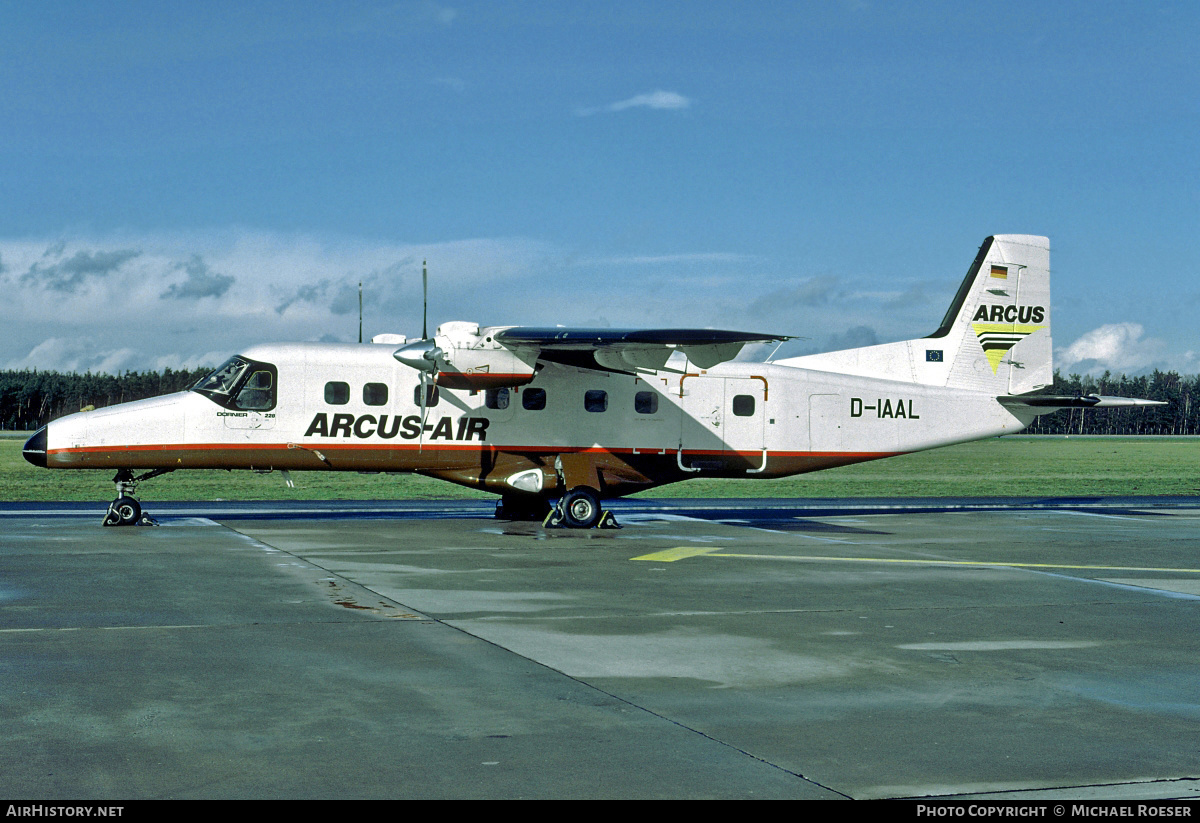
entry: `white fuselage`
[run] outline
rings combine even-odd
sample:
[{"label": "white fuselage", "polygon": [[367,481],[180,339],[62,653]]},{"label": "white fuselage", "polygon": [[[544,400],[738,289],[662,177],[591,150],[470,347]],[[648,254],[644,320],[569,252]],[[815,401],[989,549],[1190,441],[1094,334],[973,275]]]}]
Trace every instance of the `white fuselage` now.
[{"label": "white fuselage", "polygon": [[47,427],[46,455],[49,467],[156,469],[197,468],[392,471],[415,471],[500,493],[552,491],[565,471],[567,487],[586,484],[612,496],[694,476],[775,477],[1020,431],[1027,424],[986,393],[764,363],[729,362],[704,370],[687,367],[633,375],[547,363],[527,385],[491,391],[439,388],[422,409],[420,374],[393,359],[393,346],[364,344],[285,344],[253,347],[243,357],[275,368],[269,393],[241,408],[192,391],[70,415]]}]

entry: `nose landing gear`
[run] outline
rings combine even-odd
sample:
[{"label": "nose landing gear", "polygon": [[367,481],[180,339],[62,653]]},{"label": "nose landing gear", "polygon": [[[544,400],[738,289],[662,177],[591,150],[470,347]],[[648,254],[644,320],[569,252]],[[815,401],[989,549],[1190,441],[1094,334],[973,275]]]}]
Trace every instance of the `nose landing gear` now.
[{"label": "nose landing gear", "polygon": [[156,469],[135,477],[129,469],[119,469],[113,479],[116,486],[117,497],[110,505],[103,522],[104,526],[156,525],[158,523],[144,513],[139,502],[134,496],[137,484],[147,479],[170,472],[173,469]]},{"label": "nose landing gear", "polygon": [[110,505],[102,525],[111,526],[140,525],[142,516],[141,506],[134,497],[123,494],[113,501]]}]

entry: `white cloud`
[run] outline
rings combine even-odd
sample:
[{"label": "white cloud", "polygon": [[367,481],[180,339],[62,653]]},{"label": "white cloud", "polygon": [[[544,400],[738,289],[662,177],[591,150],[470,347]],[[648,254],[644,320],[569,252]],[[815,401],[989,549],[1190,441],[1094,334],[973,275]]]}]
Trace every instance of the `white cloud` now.
[{"label": "white cloud", "polygon": [[675,92],[660,90],[656,90],[603,106],[577,109],[577,114],[581,116],[587,116],[599,113],[607,113],[618,112],[633,108],[647,108],[657,110],[679,110],[688,108],[694,103],[691,99]]},{"label": "white cloud", "polygon": [[139,359],[138,352],[130,348],[103,349],[92,339],[51,337],[34,346],[25,357],[6,364],[9,369],[39,369],[52,368],[59,371],[118,374],[135,367]]},{"label": "white cloud", "polygon": [[[751,254],[720,252],[591,255],[530,238],[478,238],[436,243],[381,242],[341,236],[320,236],[227,229],[219,231],[0,239],[0,330],[0,367],[110,372],[214,365],[255,343],[358,339],[358,283],[363,282],[365,337],[383,332],[419,335],[422,315],[421,266],[429,261],[429,327],[451,320],[466,320],[488,325],[553,325],[633,327],[714,327],[796,335],[778,358],[865,342],[906,339],[930,331],[944,308],[940,299],[917,300],[925,291],[875,292],[858,279],[800,275],[794,265]],[[1200,354],[1147,336],[1137,323],[1101,326],[1058,352],[1057,362],[1064,371],[1142,373],[1155,367],[1190,374],[1200,371]]]},{"label": "white cloud", "polygon": [[431,2],[426,2],[424,5],[425,13],[438,23],[444,26],[448,26],[452,24],[459,14],[457,9]]},{"label": "white cloud", "polygon": [[332,339],[357,340],[357,284],[363,282],[365,334],[387,331],[413,334],[421,329],[421,262],[428,260],[430,279],[430,324],[466,316],[499,323],[508,318],[487,316],[497,305],[496,293],[518,297],[521,291],[506,285],[550,269],[560,256],[546,244],[522,238],[489,238],[425,244],[372,243],[366,240],[223,230],[216,233],[0,240],[0,284],[7,297],[0,305],[0,367],[109,372],[217,364],[238,349],[257,342]]},{"label": "white cloud", "polygon": [[1187,374],[1194,373],[1200,365],[1200,354],[1194,351],[1172,352],[1168,341],[1145,336],[1144,326],[1133,321],[1103,325],[1086,333],[1057,354],[1058,368],[1065,373],[1099,374],[1107,370],[1117,374],[1142,374],[1156,369],[1177,371]]}]

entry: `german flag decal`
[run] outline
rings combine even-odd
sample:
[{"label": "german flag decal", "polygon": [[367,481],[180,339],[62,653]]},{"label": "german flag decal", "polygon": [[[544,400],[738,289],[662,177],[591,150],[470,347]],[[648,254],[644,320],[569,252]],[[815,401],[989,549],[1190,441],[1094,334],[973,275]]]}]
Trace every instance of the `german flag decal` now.
[{"label": "german flag decal", "polygon": [[990,271],[990,276],[994,278],[1003,279],[1007,279],[1008,275],[1008,266],[992,265]]}]

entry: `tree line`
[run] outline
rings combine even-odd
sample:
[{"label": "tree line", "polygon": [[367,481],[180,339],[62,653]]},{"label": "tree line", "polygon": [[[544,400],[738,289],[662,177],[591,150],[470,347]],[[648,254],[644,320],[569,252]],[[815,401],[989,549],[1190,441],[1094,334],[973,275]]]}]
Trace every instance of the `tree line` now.
[{"label": "tree line", "polygon": [[[1167,405],[1144,408],[1068,409],[1039,417],[1026,431],[1039,434],[1095,434],[1200,435],[1200,376],[1181,376],[1175,372],[1158,371],[1138,377],[1114,376],[1107,371],[1100,377],[1072,374],[1064,378],[1056,369],[1053,385],[1044,393],[1060,395],[1108,395],[1165,401]],[[32,431],[58,417],[90,407],[98,408],[187,389],[209,373],[210,369],[180,370],[167,368],[162,371],[128,372],[118,375],[29,370],[0,372],[0,428]]]},{"label": "tree line", "polygon": [[1173,371],[1165,372],[1156,370],[1149,374],[1133,377],[1124,375],[1114,376],[1107,371],[1099,377],[1072,374],[1065,378],[1056,369],[1053,384],[1043,393],[1058,395],[1103,395],[1165,401],[1167,405],[1140,408],[1080,409],[1065,409],[1037,418],[1025,432],[1041,434],[1200,435],[1200,376],[1182,376]]},{"label": "tree line", "polygon": [[141,372],[128,371],[119,375],[87,372],[83,374],[33,370],[0,371],[0,429],[35,430],[53,419],[91,407],[97,408],[188,389],[212,370],[208,368],[178,370],[167,368],[160,372],[149,371]]}]

